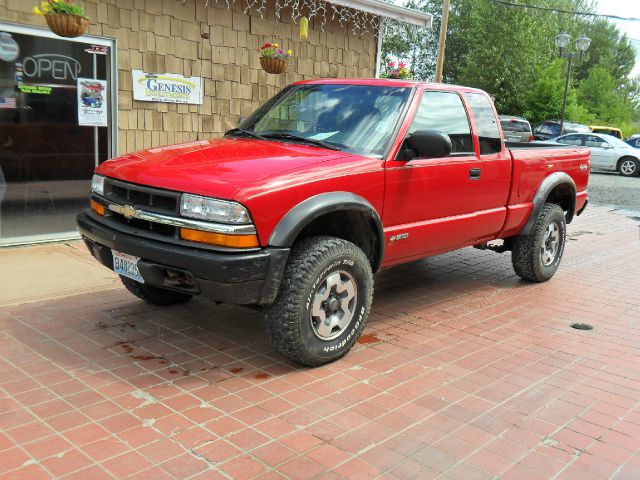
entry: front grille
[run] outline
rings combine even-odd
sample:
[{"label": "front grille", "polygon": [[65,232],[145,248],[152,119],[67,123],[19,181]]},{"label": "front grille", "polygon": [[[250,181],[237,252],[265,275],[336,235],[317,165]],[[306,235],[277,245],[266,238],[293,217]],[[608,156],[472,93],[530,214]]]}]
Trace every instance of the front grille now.
[{"label": "front grille", "polygon": [[180,197],[179,193],[131,184],[110,179],[105,179],[104,194],[108,201],[122,205],[131,205],[137,208],[152,211],[169,214],[174,214],[178,213],[178,209]]},{"label": "front grille", "polygon": [[[107,178],[104,185],[104,196],[108,202],[120,205],[130,205],[137,209],[173,216],[179,213],[180,193],[149,187],[142,186]],[[177,238],[177,227],[138,219],[129,219],[118,213],[107,210],[109,219],[139,231],[145,231],[166,237]]]}]

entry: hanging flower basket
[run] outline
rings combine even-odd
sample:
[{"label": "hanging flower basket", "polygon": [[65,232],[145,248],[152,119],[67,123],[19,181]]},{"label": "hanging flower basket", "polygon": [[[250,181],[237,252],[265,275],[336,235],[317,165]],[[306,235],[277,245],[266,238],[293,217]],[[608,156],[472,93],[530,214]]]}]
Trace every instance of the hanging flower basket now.
[{"label": "hanging flower basket", "polygon": [[273,74],[281,74],[288,71],[293,52],[291,50],[285,51],[279,47],[278,43],[271,44],[267,43],[262,46],[260,50],[260,63],[263,70],[268,73]]},{"label": "hanging flower basket", "polygon": [[77,37],[84,34],[88,27],[88,19],[77,15],[61,14],[49,14],[45,16],[47,24],[52,32],[60,36],[70,38]]},{"label": "hanging flower basket", "polygon": [[73,4],[72,0],[50,0],[41,2],[41,7],[36,6],[33,10],[34,14],[44,17],[51,31],[60,36],[70,38],[77,37],[84,34],[87,30],[89,21],[85,14],[84,10],[81,6]]},{"label": "hanging flower basket", "polygon": [[260,57],[260,63],[263,70],[268,73],[273,74],[281,74],[286,72],[289,68],[289,64],[287,61],[280,58],[272,57]]}]

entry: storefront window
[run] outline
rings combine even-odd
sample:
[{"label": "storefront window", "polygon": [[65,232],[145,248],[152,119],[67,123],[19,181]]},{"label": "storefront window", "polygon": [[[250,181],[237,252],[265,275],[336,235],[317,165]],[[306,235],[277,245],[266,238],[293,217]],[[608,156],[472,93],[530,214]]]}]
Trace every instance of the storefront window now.
[{"label": "storefront window", "polygon": [[[113,84],[112,45],[110,41],[81,37],[81,41],[62,39],[40,30],[0,25],[0,245],[51,239],[74,235],[75,229],[75,215],[86,206],[91,175],[96,165],[112,156],[112,107]],[[87,125],[87,111],[79,113],[83,106],[101,113],[104,126]],[[79,80],[84,78],[94,80],[83,82],[80,95],[78,91]]]}]

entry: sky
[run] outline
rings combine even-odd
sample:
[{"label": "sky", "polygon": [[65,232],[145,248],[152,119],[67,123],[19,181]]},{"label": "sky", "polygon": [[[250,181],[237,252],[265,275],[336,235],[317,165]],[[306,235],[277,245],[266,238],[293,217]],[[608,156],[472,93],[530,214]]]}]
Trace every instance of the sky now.
[{"label": "sky", "polygon": [[[598,0],[598,13],[627,17],[640,18],[640,0]],[[631,76],[640,75],[640,21],[626,21],[612,20],[617,26],[620,31],[626,33],[632,44],[636,50],[636,64]]]}]

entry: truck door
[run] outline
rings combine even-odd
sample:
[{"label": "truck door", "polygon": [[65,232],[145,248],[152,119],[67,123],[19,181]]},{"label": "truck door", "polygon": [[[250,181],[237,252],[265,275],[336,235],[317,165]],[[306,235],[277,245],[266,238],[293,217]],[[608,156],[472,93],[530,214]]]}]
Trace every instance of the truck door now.
[{"label": "truck door", "polygon": [[453,249],[486,237],[499,231],[504,221],[504,212],[508,188],[503,194],[505,200],[500,212],[491,211],[497,197],[487,191],[498,183],[492,168],[485,174],[482,161],[476,151],[468,115],[463,100],[456,91],[424,91],[416,113],[407,132],[407,136],[418,130],[437,130],[449,135],[452,142],[452,155],[442,158],[414,158],[408,161],[395,158],[386,163],[386,185],[383,218],[386,241],[385,263],[416,258],[432,253]]}]

